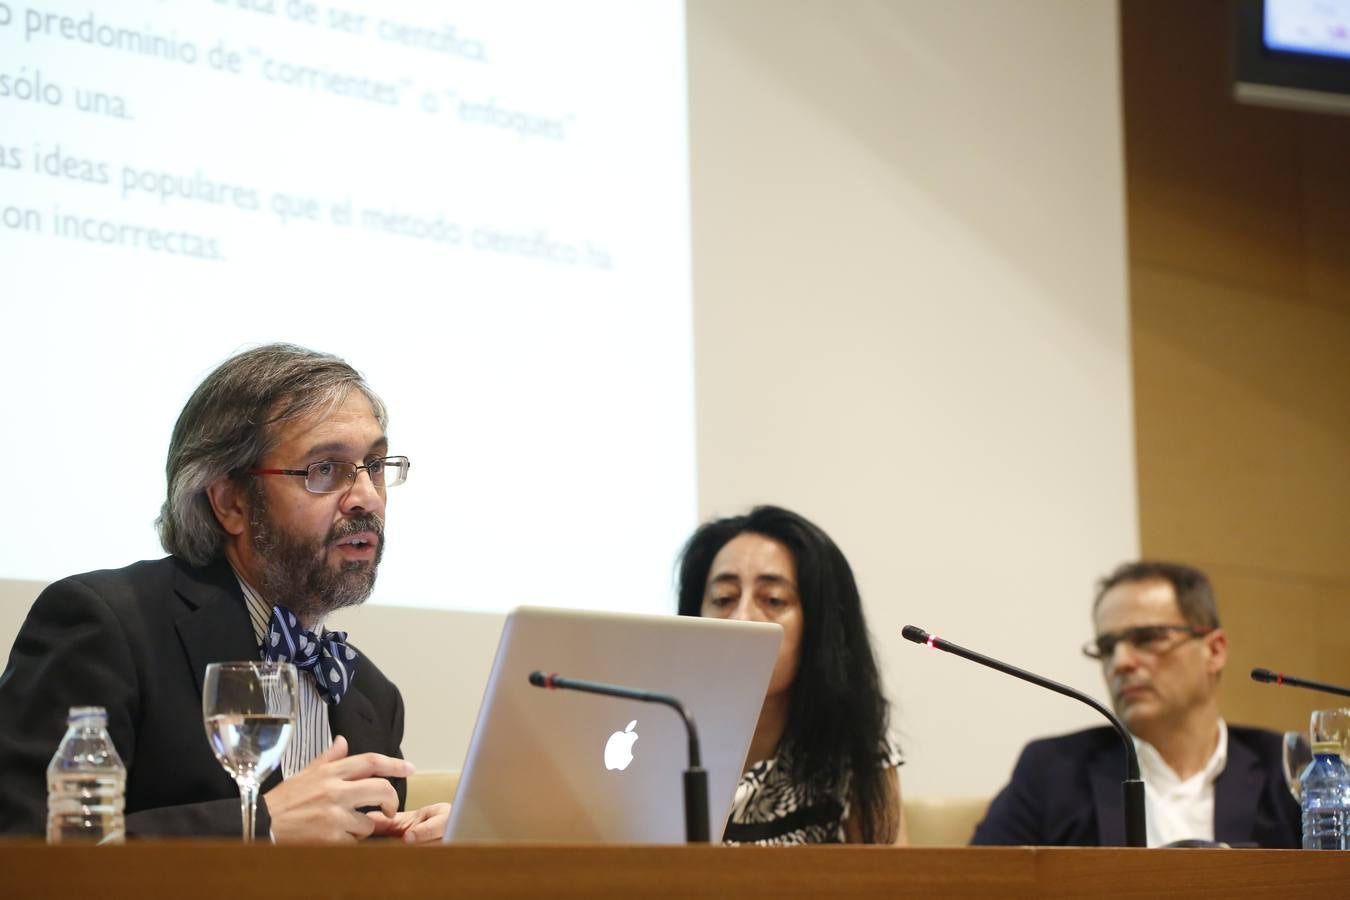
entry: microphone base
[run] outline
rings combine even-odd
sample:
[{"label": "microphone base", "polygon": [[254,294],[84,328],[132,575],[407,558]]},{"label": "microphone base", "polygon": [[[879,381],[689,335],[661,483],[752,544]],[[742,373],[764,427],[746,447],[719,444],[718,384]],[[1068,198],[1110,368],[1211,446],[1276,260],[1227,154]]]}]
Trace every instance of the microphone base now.
[{"label": "microphone base", "polygon": [[708,779],[706,770],[700,767],[691,767],[683,773],[684,800],[687,843],[710,843],[709,819]]},{"label": "microphone base", "polygon": [[1126,839],[1126,847],[1147,847],[1147,837],[1144,782],[1137,778],[1123,780],[1122,787],[1124,804]]}]

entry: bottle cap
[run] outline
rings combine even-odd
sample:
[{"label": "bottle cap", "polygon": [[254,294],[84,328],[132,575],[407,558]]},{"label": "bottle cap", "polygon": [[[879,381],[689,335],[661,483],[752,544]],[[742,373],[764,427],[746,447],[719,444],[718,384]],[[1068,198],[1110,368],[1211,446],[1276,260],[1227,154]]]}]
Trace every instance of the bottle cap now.
[{"label": "bottle cap", "polygon": [[1312,750],[1315,755],[1324,755],[1328,754],[1341,755],[1341,744],[1337,741],[1319,741],[1312,744]]},{"label": "bottle cap", "polygon": [[68,719],[68,724],[74,724],[78,721],[92,719],[96,719],[106,724],[107,716],[105,708],[100,706],[78,706],[69,708]]}]

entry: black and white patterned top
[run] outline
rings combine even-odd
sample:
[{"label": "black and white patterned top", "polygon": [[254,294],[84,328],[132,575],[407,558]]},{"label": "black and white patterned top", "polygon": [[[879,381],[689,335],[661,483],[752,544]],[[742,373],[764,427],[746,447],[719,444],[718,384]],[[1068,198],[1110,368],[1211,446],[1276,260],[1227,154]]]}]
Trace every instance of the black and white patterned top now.
[{"label": "black and white patterned top", "polygon": [[[794,782],[788,774],[787,751],[782,748],[774,758],[755,763],[739,780],[723,842],[730,844],[784,845],[822,843],[841,843],[845,841],[844,820],[848,817],[851,776],[846,776],[837,790],[813,781],[802,783]],[[889,737],[881,749],[878,764],[879,769],[895,768],[903,764],[903,755],[897,743]]]}]

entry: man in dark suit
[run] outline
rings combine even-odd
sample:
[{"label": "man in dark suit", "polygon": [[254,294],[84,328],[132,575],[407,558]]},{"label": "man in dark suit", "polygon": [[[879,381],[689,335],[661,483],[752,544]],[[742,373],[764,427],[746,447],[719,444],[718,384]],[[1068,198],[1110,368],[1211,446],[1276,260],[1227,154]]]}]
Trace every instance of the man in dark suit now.
[{"label": "man in dark suit", "polygon": [[[1283,778],[1280,734],[1225,723],[1219,712],[1218,682],[1227,659],[1227,644],[1210,584],[1203,572],[1180,564],[1148,561],[1123,565],[1101,582],[1094,608],[1095,638],[1084,647],[1085,654],[1100,661],[1115,711],[1135,739],[1145,786],[1149,847],[1187,841],[1221,842],[1235,846],[1300,847],[1300,812]],[[1009,783],[995,798],[972,838],[972,844],[1020,845],[1124,845],[1122,783],[1125,773],[1125,750],[1113,728],[1103,727],[1032,742],[1022,752]]]},{"label": "man in dark suit", "polygon": [[286,641],[264,640],[280,630],[297,649],[300,701],[296,727],[281,768],[261,787],[256,830],[278,841],[355,840],[378,834],[411,841],[440,839],[448,806],[399,813],[411,765],[400,759],[404,709],[398,689],[338,633],[321,629],[326,615],[369,596],[383,551],[386,490],[407,476],[407,458],[388,456],[385,406],[354,369],[335,357],[287,345],[267,345],[228,359],[197,388],[175,425],[167,460],[168,494],[157,526],[168,558],[63,579],[41,592],[17,637],[0,684],[0,833],[41,833],[45,827],[45,770],[64,732],[68,707],[98,705],[107,710],[109,732],[126,767],[126,822],[129,835],[240,835],[239,790],[210,750],[202,720],[202,682],[208,663],[285,656]]}]

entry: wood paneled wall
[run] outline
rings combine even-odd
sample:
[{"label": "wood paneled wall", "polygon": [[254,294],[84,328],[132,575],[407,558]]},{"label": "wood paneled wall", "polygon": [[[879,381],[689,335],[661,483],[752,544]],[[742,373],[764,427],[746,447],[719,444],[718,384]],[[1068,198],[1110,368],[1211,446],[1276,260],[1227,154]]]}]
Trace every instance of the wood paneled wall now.
[{"label": "wood paneled wall", "polygon": [[1256,665],[1350,685],[1350,118],[1243,106],[1231,100],[1233,35],[1227,4],[1219,0],[1121,0],[1121,21],[1129,255],[1141,548],[1148,557],[1178,559],[1203,567],[1214,580],[1232,651],[1222,690],[1227,718],[1277,729],[1306,728],[1309,709],[1341,704],[1328,695],[1252,683],[1247,672]]}]

